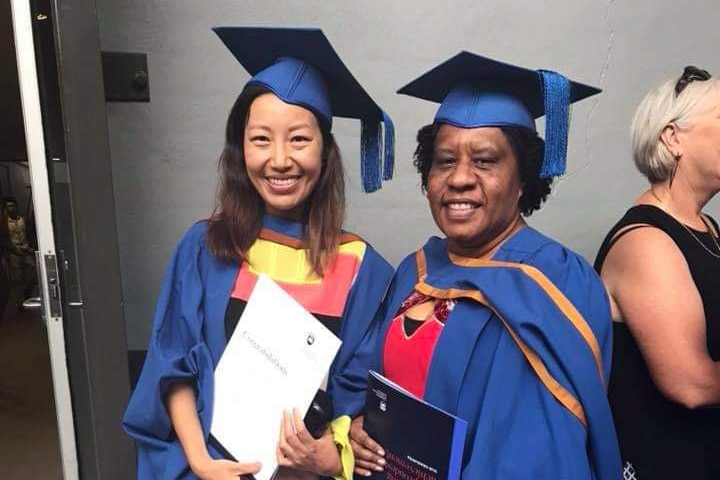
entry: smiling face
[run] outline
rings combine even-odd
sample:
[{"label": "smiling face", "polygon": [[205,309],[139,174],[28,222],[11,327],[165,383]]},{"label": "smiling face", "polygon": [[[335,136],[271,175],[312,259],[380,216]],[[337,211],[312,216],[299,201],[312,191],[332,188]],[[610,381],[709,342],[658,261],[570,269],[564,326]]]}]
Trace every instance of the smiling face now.
[{"label": "smiling face", "polygon": [[306,203],[317,183],[322,169],[323,138],[317,119],[311,111],[302,107],[286,103],[273,94],[267,93],[256,98],[251,105],[244,131],[243,151],[247,172],[251,182],[262,199],[269,214],[295,220],[301,219],[306,207]]},{"label": "smiling face", "polygon": [[435,140],[432,165],[430,169],[426,191],[432,215],[439,228],[448,237],[448,249],[453,253],[466,256],[482,256],[491,251],[522,226],[519,204],[522,189],[517,160],[509,141],[499,128],[489,127],[467,129],[445,124],[440,127]]}]

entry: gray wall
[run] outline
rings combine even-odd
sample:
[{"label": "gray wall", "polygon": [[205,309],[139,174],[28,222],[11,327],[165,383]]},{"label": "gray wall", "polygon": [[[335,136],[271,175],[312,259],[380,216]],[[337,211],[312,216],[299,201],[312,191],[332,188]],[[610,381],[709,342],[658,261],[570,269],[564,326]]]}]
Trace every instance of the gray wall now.
[{"label": "gray wall", "polygon": [[[222,145],[223,126],[231,104],[248,76],[209,30],[220,24],[320,26],[366,89],[392,116],[397,126],[397,172],[395,180],[373,196],[360,195],[358,157],[359,125],[351,121],[337,121],[334,131],[343,150],[350,181],[347,227],[363,235],[394,264],[435,232],[410,161],[416,129],[431,120],[436,105],[393,94],[405,82],[463,49],[536,68],[550,68],[604,89],[603,95],[577,104],[573,109],[568,175],[556,183],[553,195],[542,211],[529,218],[532,225],[573,248],[591,260],[605,232],[646,185],[630,161],[628,126],[633,110],[646,91],[667,77],[679,76],[685,64],[696,64],[720,74],[718,56],[720,8],[716,0],[645,0],[623,1],[554,0],[356,1],[289,1],[97,0],[103,50],[147,52],[149,57],[151,100],[150,104],[110,104],[108,111],[129,348],[144,348],[161,277],[175,241],[191,223],[210,214],[217,177],[216,160]],[[707,210],[718,215],[716,204]]]}]

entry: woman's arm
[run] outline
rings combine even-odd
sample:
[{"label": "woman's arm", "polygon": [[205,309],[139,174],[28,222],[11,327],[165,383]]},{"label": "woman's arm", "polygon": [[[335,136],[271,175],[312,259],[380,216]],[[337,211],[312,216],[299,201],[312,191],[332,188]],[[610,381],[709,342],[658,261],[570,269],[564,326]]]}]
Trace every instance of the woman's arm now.
[{"label": "woman's arm", "polygon": [[169,389],[166,400],[168,412],[176,435],[182,447],[192,471],[202,480],[237,480],[240,475],[255,473],[259,471],[261,466],[259,462],[245,463],[245,464],[227,460],[216,460],[211,457],[208,451],[197,412],[195,392],[192,386],[184,382],[180,382],[172,385]]},{"label": "woman's arm", "polygon": [[658,229],[649,227],[632,230],[618,240],[608,256],[602,271],[602,278],[616,307],[613,311],[615,320],[622,320],[627,324],[642,353],[654,383],[666,397],[689,408],[696,408],[720,404],[720,362],[714,362],[707,352],[705,320],[703,304],[684,257],[670,237]]}]

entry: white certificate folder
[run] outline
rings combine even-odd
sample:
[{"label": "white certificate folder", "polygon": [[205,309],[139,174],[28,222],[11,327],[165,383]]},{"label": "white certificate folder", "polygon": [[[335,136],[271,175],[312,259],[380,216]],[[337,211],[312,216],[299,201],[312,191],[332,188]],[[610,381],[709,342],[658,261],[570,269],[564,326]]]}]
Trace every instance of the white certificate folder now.
[{"label": "white certificate folder", "polygon": [[240,462],[261,461],[263,469],[253,476],[258,480],[270,480],[277,469],[276,453],[283,410],[297,408],[304,414],[322,383],[341,344],[340,340],[319,321],[271,279],[261,274],[252,292],[240,319],[215,370],[215,387],[211,433],[224,449]]}]

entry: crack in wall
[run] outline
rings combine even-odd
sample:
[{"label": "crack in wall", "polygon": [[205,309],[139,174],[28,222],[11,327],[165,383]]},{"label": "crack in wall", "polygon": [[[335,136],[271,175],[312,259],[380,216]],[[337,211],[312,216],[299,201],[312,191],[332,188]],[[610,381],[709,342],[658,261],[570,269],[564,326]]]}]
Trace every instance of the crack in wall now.
[{"label": "crack in wall", "polygon": [[[555,187],[555,189],[568,180],[578,175],[590,167],[593,162],[592,153],[590,143],[590,133],[592,120],[599,106],[602,95],[595,96],[594,102],[586,118],[584,133],[584,160],[581,166],[577,169],[559,180]],[[606,54],[598,76],[598,88],[604,89],[606,76],[609,69],[614,48],[615,30],[611,21],[613,10],[617,0],[608,0],[604,19],[608,32]]]}]

